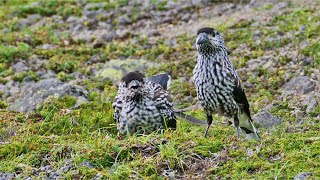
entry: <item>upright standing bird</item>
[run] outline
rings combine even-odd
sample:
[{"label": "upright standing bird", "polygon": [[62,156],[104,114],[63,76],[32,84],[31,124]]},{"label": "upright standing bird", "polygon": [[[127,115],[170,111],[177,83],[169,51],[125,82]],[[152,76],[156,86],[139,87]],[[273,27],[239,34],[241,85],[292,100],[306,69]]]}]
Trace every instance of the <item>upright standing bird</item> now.
[{"label": "upright standing bird", "polygon": [[145,78],[143,74],[137,71],[135,71],[127,74],[123,77],[119,86],[118,93],[113,103],[114,112],[113,117],[117,124],[117,129],[122,133],[130,132],[130,134],[135,133],[149,133],[161,129],[171,128],[176,129],[176,119],[173,112],[172,107],[172,100],[169,95],[168,91],[163,88],[160,84],[156,83]]},{"label": "upright standing bird", "polygon": [[206,137],[207,134],[212,122],[212,114],[215,113],[228,117],[233,117],[238,139],[240,138],[239,127],[246,133],[246,138],[260,140],[255,127],[254,126],[250,115],[249,104],[243,89],[242,88],[239,78],[233,66],[228,57],[227,51],[223,40],[218,32],[214,28],[205,27],[198,30],[196,39],[197,57],[197,63],[193,72],[193,76],[198,98],[206,113],[207,117],[207,127],[204,136]]}]

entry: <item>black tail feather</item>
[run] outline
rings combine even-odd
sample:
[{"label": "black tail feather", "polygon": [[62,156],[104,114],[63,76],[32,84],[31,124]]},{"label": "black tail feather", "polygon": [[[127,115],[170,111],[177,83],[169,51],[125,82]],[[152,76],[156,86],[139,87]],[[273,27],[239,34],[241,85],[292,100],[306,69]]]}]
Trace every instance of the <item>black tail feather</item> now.
[{"label": "black tail feather", "polygon": [[175,112],[175,115],[181,118],[182,119],[194,124],[203,126],[207,126],[207,122],[205,121],[203,121],[189,115],[185,114],[182,112]]},{"label": "black tail feather", "polygon": [[170,80],[171,78],[169,74],[165,73],[160,73],[162,74],[159,74],[148,77],[148,81],[149,80],[161,85],[164,89],[168,89],[169,88]]}]

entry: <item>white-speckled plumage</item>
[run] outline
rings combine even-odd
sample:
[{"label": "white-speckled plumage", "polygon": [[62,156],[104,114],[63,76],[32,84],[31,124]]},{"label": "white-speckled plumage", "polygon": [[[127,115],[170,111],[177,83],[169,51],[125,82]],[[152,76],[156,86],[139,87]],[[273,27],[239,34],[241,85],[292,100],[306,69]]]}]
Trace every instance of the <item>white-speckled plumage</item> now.
[{"label": "white-speckled plumage", "polygon": [[197,45],[197,63],[193,72],[193,76],[198,98],[207,115],[208,126],[205,135],[205,137],[212,122],[212,114],[217,113],[221,115],[234,118],[234,123],[237,128],[237,134],[239,138],[239,127],[244,130],[248,139],[254,137],[254,139],[260,139],[251,121],[249,105],[237,74],[233,66],[228,57],[224,42],[219,33],[214,28],[203,28],[198,31],[196,43]]}]

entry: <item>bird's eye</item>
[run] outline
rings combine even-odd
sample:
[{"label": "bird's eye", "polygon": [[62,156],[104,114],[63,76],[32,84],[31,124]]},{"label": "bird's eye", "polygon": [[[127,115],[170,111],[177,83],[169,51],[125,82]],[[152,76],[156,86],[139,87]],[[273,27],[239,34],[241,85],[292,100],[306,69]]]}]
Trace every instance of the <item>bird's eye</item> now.
[{"label": "bird's eye", "polygon": [[138,89],[140,87],[137,85],[135,86],[131,86],[132,89]]}]

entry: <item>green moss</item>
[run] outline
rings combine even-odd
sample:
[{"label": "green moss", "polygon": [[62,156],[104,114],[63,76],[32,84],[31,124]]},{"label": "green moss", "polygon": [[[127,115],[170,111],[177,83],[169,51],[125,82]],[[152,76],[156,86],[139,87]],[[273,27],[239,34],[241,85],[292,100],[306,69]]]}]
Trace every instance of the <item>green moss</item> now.
[{"label": "green moss", "polygon": [[243,20],[240,21],[232,25],[230,28],[243,28],[248,27],[255,21],[251,20],[247,20],[249,21]]},{"label": "green moss", "polygon": [[6,77],[12,75],[14,73],[12,69],[12,67],[10,67],[10,68],[0,73],[0,77]]},{"label": "green moss", "polygon": [[68,54],[63,54],[65,55],[56,55],[50,58],[46,64],[46,67],[56,72],[60,72],[63,71],[69,73],[73,72],[76,70],[80,63],[83,59],[83,57],[79,57]]},{"label": "green moss", "polygon": [[35,6],[28,5],[28,4],[18,8],[13,12],[16,16],[21,17],[25,17],[30,14],[38,14],[42,16],[50,16],[55,14],[63,16],[67,16],[72,15],[80,16],[81,14],[81,9],[76,6],[75,1],[58,1],[56,0],[46,1],[43,0],[39,2],[39,5]]},{"label": "green moss", "polygon": [[319,104],[312,110],[313,111],[309,113],[311,114],[308,114],[312,117],[316,117],[319,116],[320,112],[320,104]]},{"label": "green moss", "polygon": [[4,109],[7,108],[8,105],[2,101],[0,99],[0,109]]},{"label": "green moss", "polygon": [[62,71],[63,72],[59,72],[57,75],[57,78],[62,81],[65,82],[63,81],[68,81],[73,79],[75,78],[71,75],[69,75]]},{"label": "green moss", "polygon": [[300,50],[301,53],[305,55],[313,58],[314,60],[314,64],[312,65],[316,68],[320,68],[320,57],[319,53],[320,51],[320,47],[319,43],[314,43],[310,44],[306,47],[305,48]]},{"label": "green moss", "polygon": [[24,72],[16,73],[13,75],[12,79],[15,81],[22,82],[23,80],[28,74],[25,70]]}]

